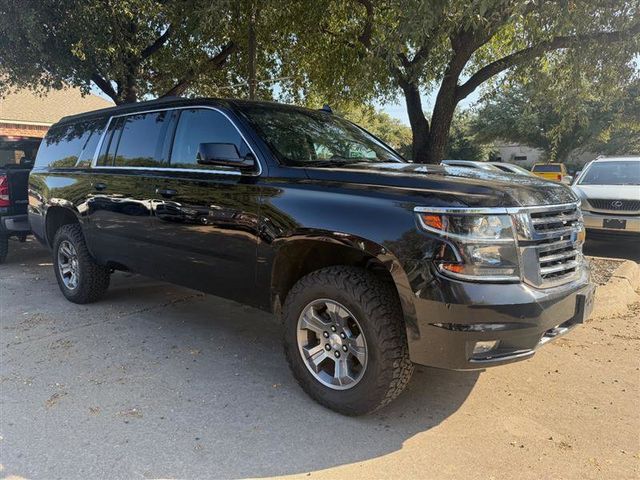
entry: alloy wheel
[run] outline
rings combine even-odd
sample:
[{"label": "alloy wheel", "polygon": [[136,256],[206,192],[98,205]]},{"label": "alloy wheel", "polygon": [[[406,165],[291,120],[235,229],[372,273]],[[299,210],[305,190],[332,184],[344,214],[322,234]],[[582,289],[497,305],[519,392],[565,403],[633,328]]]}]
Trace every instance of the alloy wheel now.
[{"label": "alloy wheel", "polygon": [[297,338],[298,348],[306,367],[321,384],[336,390],[344,390],[354,387],[363,377],[367,364],[368,355],[365,337],[355,316],[344,306],[334,300],[326,299],[318,299],[307,305],[303,310],[298,320],[297,331]]},{"label": "alloy wheel", "polygon": [[73,244],[67,240],[63,240],[58,247],[58,269],[62,280],[66,288],[73,290],[77,288],[79,280],[79,268],[77,251]]}]

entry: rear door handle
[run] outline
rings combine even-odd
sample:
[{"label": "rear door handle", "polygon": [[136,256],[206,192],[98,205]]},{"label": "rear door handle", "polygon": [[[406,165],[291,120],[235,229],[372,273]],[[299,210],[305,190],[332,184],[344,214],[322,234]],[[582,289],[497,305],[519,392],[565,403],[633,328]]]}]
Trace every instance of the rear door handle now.
[{"label": "rear door handle", "polygon": [[105,190],[107,187],[108,186],[104,183],[100,182],[94,184],[94,188],[95,190],[100,191]]},{"label": "rear door handle", "polygon": [[165,189],[157,188],[156,190],[156,194],[158,194],[162,196],[162,197],[169,198],[174,196],[178,193],[176,190],[172,189]]}]

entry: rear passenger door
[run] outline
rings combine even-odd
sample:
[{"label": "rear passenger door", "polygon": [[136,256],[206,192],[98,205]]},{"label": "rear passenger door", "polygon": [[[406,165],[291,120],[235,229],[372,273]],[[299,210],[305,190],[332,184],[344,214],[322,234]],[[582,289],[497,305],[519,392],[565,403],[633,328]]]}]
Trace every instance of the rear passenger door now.
[{"label": "rear passenger door", "polygon": [[258,176],[242,175],[234,168],[198,164],[196,157],[200,143],[225,143],[235,145],[238,152],[243,157],[253,152],[238,129],[224,113],[214,108],[186,108],[178,110],[177,123],[169,160],[169,168],[161,178],[157,178],[153,188],[157,193],[152,203],[154,250],[158,252],[159,265],[163,278],[193,288],[251,304],[254,297],[259,200]]},{"label": "rear passenger door", "polygon": [[162,167],[166,167],[172,130],[175,120],[175,112],[168,110],[158,112],[138,113],[112,117],[101,147],[92,176],[92,194],[89,203],[90,240],[100,258],[120,264],[134,271],[154,276],[153,266],[156,259],[149,247],[151,240],[151,204],[154,194],[154,177]]}]

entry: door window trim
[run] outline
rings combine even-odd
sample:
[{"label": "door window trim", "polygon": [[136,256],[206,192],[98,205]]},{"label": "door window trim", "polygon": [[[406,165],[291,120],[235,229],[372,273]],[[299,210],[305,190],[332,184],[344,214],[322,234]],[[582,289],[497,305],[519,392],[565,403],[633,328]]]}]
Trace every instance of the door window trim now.
[{"label": "door window trim", "polygon": [[[190,105],[188,106],[160,108],[156,109],[124,113],[110,116],[103,131],[95,152],[91,165],[91,169],[124,170],[159,171],[180,172],[192,172],[218,175],[251,176],[260,176],[263,171],[262,164],[258,156],[253,148],[244,135],[232,119],[223,111],[216,107],[201,105]],[[231,170],[194,169],[163,167],[141,167],[115,166],[105,166],[97,165],[99,154],[111,123],[113,119],[135,115],[153,113],[164,111],[187,110],[192,110],[194,109],[206,109],[213,110],[221,114],[231,123],[250,150],[256,160],[258,171],[250,173],[244,173],[239,171]],[[175,128],[171,134],[175,136]]]}]

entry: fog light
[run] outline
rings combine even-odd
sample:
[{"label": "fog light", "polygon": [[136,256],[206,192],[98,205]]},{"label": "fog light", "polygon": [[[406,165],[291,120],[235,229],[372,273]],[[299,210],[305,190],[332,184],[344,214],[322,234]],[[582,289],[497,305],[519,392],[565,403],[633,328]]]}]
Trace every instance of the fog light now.
[{"label": "fog light", "polygon": [[473,352],[473,356],[489,352],[496,349],[499,343],[499,340],[494,340],[490,341],[482,341],[476,342]]}]

